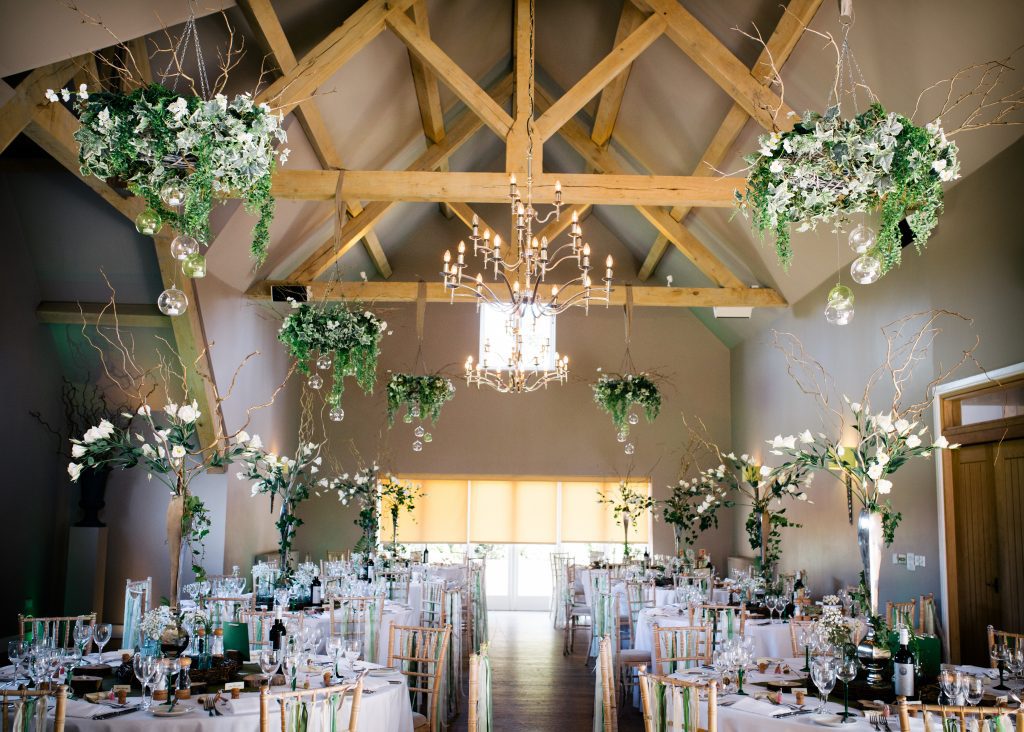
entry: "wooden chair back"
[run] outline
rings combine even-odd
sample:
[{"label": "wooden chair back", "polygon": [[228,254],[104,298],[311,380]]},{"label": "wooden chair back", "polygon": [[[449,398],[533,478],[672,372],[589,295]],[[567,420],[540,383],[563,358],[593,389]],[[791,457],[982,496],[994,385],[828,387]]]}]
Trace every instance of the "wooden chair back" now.
[{"label": "wooden chair back", "polygon": [[[307,705],[309,719],[315,719],[317,706],[326,705],[324,710],[331,720],[330,714],[334,715],[333,721],[328,723],[326,729],[347,730],[347,732],[356,732],[363,689],[363,678],[360,676],[357,682],[336,685],[314,689],[302,689],[294,691],[272,692],[264,685],[260,690],[260,732],[270,732],[271,702],[277,702],[280,722],[280,732],[297,732],[298,725],[293,721],[297,718],[289,716],[289,708],[296,704]],[[350,695],[351,699],[348,722],[343,726],[335,726],[333,722],[337,721],[345,701]],[[289,729],[289,718],[293,720]]]},{"label": "wooden chair back", "polygon": [[655,596],[655,586],[653,582],[631,581],[625,581],[625,594],[616,596],[620,598],[624,598],[625,608],[619,608],[620,617],[624,616],[628,618],[628,625],[630,632],[630,638],[635,639],[637,622],[641,610],[645,608],[654,608],[656,603]]},{"label": "wooden chair back", "polygon": [[[82,622],[94,627],[96,623],[96,612],[87,614],[68,616],[35,617],[19,614],[19,640],[24,641],[26,634],[26,626],[30,627],[34,639],[41,635],[46,638],[53,638],[56,645],[61,648],[74,644],[73,629],[77,623]],[[92,646],[91,640],[83,650],[83,654],[89,653]]]},{"label": "wooden chair back", "polygon": [[789,621],[790,627],[790,633],[792,648],[792,656],[797,657],[805,655],[805,646],[799,642],[800,630],[808,631],[815,626],[815,621],[811,620],[800,620],[792,619]]},{"label": "wooden chair back", "polygon": [[652,628],[654,668],[659,674],[669,675],[677,670],[710,663],[713,649],[712,630],[710,626],[689,626],[661,627],[656,625]]},{"label": "wooden chair back", "polygon": [[382,572],[377,575],[381,582],[385,585],[387,592],[387,599],[397,602],[403,603],[407,603],[409,598],[409,591],[411,580],[411,572],[404,570],[392,570]]},{"label": "wooden chair back", "polygon": [[491,704],[491,681],[490,664],[486,643],[477,654],[471,654],[469,662],[469,687],[467,732],[490,732],[493,728],[493,722]]},{"label": "wooden chair back", "polygon": [[915,631],[919,635],[938,635],[940,626],[937,604],[935,600],[934,592],[929,594],[920,596],[919,603],[918,626]]},{"label": "wooden chair back", "polygon": [[[968,720],[977,720],[978,728],[989,730],[986,720],[994,720],[1004,715],[1015,722],[1015,729],[1020,730],[1024,729],[1024,710],[1019,708],[1014,710],[1004,707],[993,707],[981,706],[973,707],[930,705],[908,705],[905,699],[901,698],[898,704],[899,728],[901,732],[908,732],[912,729],[910,719],[919,716],[926,719],[935,714],[942,721],[930,728],[945,730],[952,727],[948,722],[954,721],[959,723],[959,730],[974,729],[966,725]],[[929,728],[929,724],[925,722],[925,729]],[[1011,726],[1005,725],[1005,729],[1009,730]]]},{"label": "wooden chair back", "polygon": [[610,636],[603,636],[598,643],[597,673],[599,678],[602,715],[601,728],[604,732],[615,732],[617,728],[617,696],[615,688],[616,677],[613,656],[612,640]]},{"label": "wooden chair back", "polygon": [[131,650],[141,645],[140,623],[144,614],[150,610],[152,594],[152,577],[141,580],[128,579],[126,582],[125,599],[122,626],[122,649]]},{"label": "wooden chair back", "polygon": [[890,627],[904,626],[911,630],[918,628],[917,619],[917,600],[913,599],[906,602],[895,602],[889,601],[886,605],[886,619]]},{"label": "wooden chair back", "polygon": [[991,624],[987,628],[987,634],[988,646],[991,668],[998,668],[998,660],[992,657],[993,648],[997,645],[1002,645],[1015,650],[1024,649],[1024,634],[995,629]]},{"label": "wooden chair back", "polygon": [[423,714],[428,720],[429,730],[438,730],[442,721],[440,714],[445,663],[452,628],[449,624],[439,628],[402,626],[390,625],[387,666],[398,670],[407,677],[407,684],[414,711],[427,710]]},{"label": "wooden chair back", "polygon": [[[706,681],[690,681],[640,672],[639,678],[645,732],[717,732],[717,681],[713,679]],[[699,727],[701,701],[706,704],[707,728]],[[684,709],[690,713],[679,714]]]},{"label": "wooden chair back", "polygon": [[445,580],[429,580],[423,584],[421,597],[420,618],[421,625],[429,627],[441,627],[444,623],[444,604]]},{"label": "wooden chair back", "polygon": [[[269,633],[275,619],[275,612],[266,610],[245,610],[239,613],[239,621],[247,625],[249,641],[251,652],[271,648]],[[305,616],[302,612],[282,612],[282,619],[289,628],[289,634],[294,630],[301,632]]]},{"label": "wooden chair back", "polygon": [[675,588],[686,585],[699,587],[704,594],[705,601],[710,603],[714,584],[711,571],[710,569],[695,569],[688,573],[674,575],[673,580]]},{"label": "wooden chair back", "polygon": [[207,597],[203,602],[208,611],[215,626],[219,626],[222,622],[234,621],[236,617],[240,617],[241,613],[255,611],[255,595],[253,594],[248,597]]},{"label": "wooden chair back", "polygon": [[[43,690],[9,689],[0,691],[0,730],[9,730],[36,729],[25,717],[26,708],[33,700],[37,703],[31,706],[34,714],[46,714],[44,710],[48,707],[47,698],[52,696],[56,700],[52,732],[63,732],[65,726],[67,691],[67,686],[61,685],[55,689]],[[42,707],[37,706],[42,701]]]},{"label": "wooden chair back", "polygon": [[362,644],[363,656],[364,660],[376,663],[378,656],[378,640],[383,614],[384,601],[383,597],[330,597],[325,603],[329,613],[329,637],[339,637],[349,640],[359,640]]},{"label": "wooden chair back", "polygon": [[712,630],[712,650],[717,647],[718,643],[736,637],[743,637],[748,614],[745,605],[741,603],[738,607],[729,605],[711,604],[701,604],[695,610],[691,624],[698,625],[710,626]]}]

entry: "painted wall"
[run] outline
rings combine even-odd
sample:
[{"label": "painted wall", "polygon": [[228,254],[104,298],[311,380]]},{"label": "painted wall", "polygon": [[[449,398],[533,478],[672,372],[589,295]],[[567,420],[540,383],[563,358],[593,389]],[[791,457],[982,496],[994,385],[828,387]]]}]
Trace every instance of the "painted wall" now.
[{"label": "painted wall", "polygon": [[[1024,325],[1024,239],[1019,222],[1019,197],[1024,181],[1024,142],[1018,142],[949,192],[940,225],[922,256],[905,249],[903,266],[869,287],[855,286],[857,305],[854,322],[844,328],[827,325],[822,314],[829,282],[816,289],[772,324],[776,330],[796,334],[807,350],[834,376],[839,389],[854,398],[862,393],[870,372],[884,360],[884,342],[878,329],[904,315],[935,308],[945,308],[974,318],[973,325],[947,325],[928,358],[919,365],[910,393],[914,402],[937,373],[960,359],[961,351],[980,339],[976,360],[988,370],[1024,361]],[[804,429],[820,429],[813,398],[803,395],[786,373],[784,357],[770,345],[770,331],[747,338],[732,351],[733,449],[766,454],[765,440],[778,433],[793,434]],[[894,476],[893,504],[905,516],[892,547],[884,556],[879,602],[906,600],[931,591],[939,597],[939,540],[934,462],[925,458],[908,464]],[[845,493],[836,480],[820,474],[811,493],[815,505],[798,505],[790,512],[805,528],[783,532],[783,569],[808,569],[812,591],[817,594],[854,581],[860,568],[855,529],[847,523]],[[928,565],[913,572],[891,564],[891,552],[924,554]],[[875,400],[877,409],[892,397],[881,388]],[[957,375],[964,378],[980,369],[970,362]],[[741,525],[736,526],[735,546],[744,546]]]}]

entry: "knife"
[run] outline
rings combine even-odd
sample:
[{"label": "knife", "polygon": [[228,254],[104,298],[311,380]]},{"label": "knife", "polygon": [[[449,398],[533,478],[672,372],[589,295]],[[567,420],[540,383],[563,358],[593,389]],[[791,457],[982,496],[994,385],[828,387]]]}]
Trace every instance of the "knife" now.
[{"label": "knife", "polygon": [[136,704],[135,706],[106,713],[92,717],[95,720],[103,720],[108,719],[137,711],[140,707]]},{"label": "knife", "polygon": [[811,709],[801,709],[777,715],[773,715],[773,718],[779,719],[794,716],[813,713],[811,712],[815,711]]}]

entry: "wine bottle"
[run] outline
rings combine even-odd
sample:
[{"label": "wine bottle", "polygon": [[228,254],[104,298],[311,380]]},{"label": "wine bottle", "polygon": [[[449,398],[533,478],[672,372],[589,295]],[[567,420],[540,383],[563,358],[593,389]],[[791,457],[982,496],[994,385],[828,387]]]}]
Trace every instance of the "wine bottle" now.
[{"label": "wine bottle", "polygon": [[915,693],[915,667],[914,658],[908,647],[909,639],[909,630],[902,626],[899,630],[899,647],[893,659],[895,692],[897,696],[902,696],[912,700]]},{"label": "wine bottle", "polygon": [[269,639],[272,648],[277,651],[283,651],[287,643],[287,630],[283,620],[283,609],[279,603],[275,608],[275,620],[269,632]]},{"label": "wine bottle", "polygon": [[650,567],[650,556],[649,549],[645,548],[643,559],[643,565],[646,569]]},{"label": "wine bottle", "polygon": [[429,548],[425,546],[423,554],[423,564],[425,565],[429,564]]},{"label": "wine bottle", "polygon": [[320,571],[315,567],[313,571],[313,576],[310,589],[310,602],[313,607],[321,606],[322,602],[322,586],[318,575]]}]

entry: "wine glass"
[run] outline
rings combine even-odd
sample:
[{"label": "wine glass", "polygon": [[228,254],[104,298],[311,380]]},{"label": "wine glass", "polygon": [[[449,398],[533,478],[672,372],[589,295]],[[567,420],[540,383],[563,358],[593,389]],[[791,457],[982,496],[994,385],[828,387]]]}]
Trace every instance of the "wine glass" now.
[{"label": "wine glass", "polygon": [[770,594],[765,596],[765,603],[769,610],[770,614],[770,624],[775,624],[775,620],[774,616],[775,612],[779,611],[779,602],[781,598],[778,595]]},{"label": "wine glass", "polygon": [[979,704],[984,694],[984,681],[982,676],[970,676],[965,679],[965,694],[966,702],[971,706],[975,706]]},{"label": "wine glass", "polygon": [[940,688],[948,703],[953,704],[955,699],[956,690],[956,672],[949,668],[944,668],[940,670],[939,678]]},{"label": "wine glass", "polygon": [[836,666],[831,658],[823,657],[818,657],[813,660],[811,666],[811,679],[819,693],[820,703],[817,712],[822,714],[825,710],[827,697],[831,692],[835,685],[837,677],[837,671]]},{"label": "wine glass", "polygon": [[259,652],[257,660],[262,674],[266,679],[268,687],[271,685],[271,679],[279,664],[277,651],[270,649],[264,649]]},{"label": "wine glass", "polygon": [[355,670],[354,663],[358,660],[361,653],[361,642],[357,639],[347,639],[344,643],[344,655],[353,671]]},{"label": "wine glass", "polygon": [[[76,643],[81,649],[83,657],[93,637],[93,626],[85,624],[78,620],[74,627],[73,636]],[[78,666],[85,662],[80,661]]]},{"label": "wine glass", "polygon": [[147,695],[149,684],[155,674],[159,660],[152,656],[147,656],[140,653],[136,653],[133,659],[133,671],[142,688],[142,709],[148,711],[152,702],[151,695]]},{"label": "wine glass", "polygon": [[103,653],[103,648],[110,640],[112,632],[112,625],[109,623],[100,623],[95,626],[93,632],[93,639],[98,647],[98,662],[102,663]]},{"label": "wine glass", "polygon": [[1006,662],[1011,654],[1006,644],[1001,639],[993,644],[990,649],[990,656],[996,663],[999,670],[999,684],[992,688],[996,690],[1009,690],[1004,681],[1004,671],[1006,667]]},{"label": "wine glass", "polygon": [[8,656],[14,668],[14,677],[15,687],[18,679],[18,675],[20,670],[21,662],[25,657],[28,651],[28,644],[21,640],[14,640],[9,642],[8,647]]},{"label": "wine glass", "polygon": [[844,686],[844,710],[842,715],[843,723],[856,723],[855,715],[849,713],[849,682],[855,679],[859,670],[860,665],[856,656],[850,655],[845,657],[838,663],[838,667],[836,673],[837,678],[843,682]]}]

